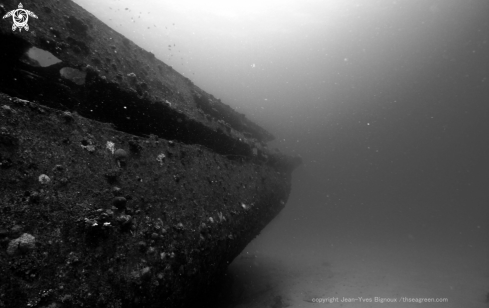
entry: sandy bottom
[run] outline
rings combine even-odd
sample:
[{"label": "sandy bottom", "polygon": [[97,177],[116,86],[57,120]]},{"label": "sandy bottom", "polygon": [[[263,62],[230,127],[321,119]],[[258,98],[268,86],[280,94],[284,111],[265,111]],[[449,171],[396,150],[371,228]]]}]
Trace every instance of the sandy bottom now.
[{"label": "sandy bottom", "polygon": [[[266,236],[252,243],[245,252],[231,264],[229,274],[233,281],[231,295],[227,307],[251,308],[316,307],[400,307],[487,308],[489,305],[486,301],[489,290],[489,272],[488,268],[487,243],[453,239],[446,242],[429,239],[418,239],[410,235],[379,238],[374,236],[370,238],[358,234],[326,239],[291,238],[272,241]],[[440,300],[445,301],[431,303],[407,302],[407,300]]]}]

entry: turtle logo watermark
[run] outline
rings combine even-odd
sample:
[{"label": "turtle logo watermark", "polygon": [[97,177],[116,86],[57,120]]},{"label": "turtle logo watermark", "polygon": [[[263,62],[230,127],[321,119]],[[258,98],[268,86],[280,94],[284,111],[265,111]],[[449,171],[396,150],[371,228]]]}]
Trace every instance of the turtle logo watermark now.
[{"label": "turtle logo watermark", "polygon": [[9,12],[3,16],[3,19],[7,18],[11,16],[13,20],[12,31],[14,31],[18,28],[20,33],[21,32],[23,28],[27,31],[29,30],[28,22],[29,16],[30,16],[37,19],[38,17],[32,12],[28,10],[23,9],[23,7],[22,3],[19,3],[18,8]]}]

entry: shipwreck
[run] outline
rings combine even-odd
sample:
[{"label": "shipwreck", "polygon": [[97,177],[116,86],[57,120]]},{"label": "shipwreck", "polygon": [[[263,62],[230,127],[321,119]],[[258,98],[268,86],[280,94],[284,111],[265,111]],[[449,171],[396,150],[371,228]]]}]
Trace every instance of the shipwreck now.
[{"label": "shipwreck", "polygon": [[[271,134],[202,89],[158,59],[106,25],[73,2],[56,0],[36,1],[22,1],[22,5],[40,18],[29,18],[30,31],[13,29],[11,18],[0,19],[0,307],[204,307],[212,304],[227,266],[244,248],[285,206],[290,190],[292,171],[301,163],[301,159],[269,150],[266,143],[274,138]],[[18,8],[18,2],[7,0],[0,5],[1,17]]]}]

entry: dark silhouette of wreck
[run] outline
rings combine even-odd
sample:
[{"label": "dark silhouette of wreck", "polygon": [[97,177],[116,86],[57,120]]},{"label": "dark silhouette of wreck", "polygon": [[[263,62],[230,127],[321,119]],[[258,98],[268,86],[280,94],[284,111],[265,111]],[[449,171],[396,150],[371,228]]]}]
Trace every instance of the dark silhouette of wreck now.
[{"label": "dark silhouette of wreck", "polygon": [[[12,31],[12,19],[0,19],[0,223],[0,307],[210,307],[228,265],[285,205],[290,191],[291,173],[301,162],[300,158],[287,156],[267,149],[266,142],[273,139],[272,135],[197,86],[189,80],[72,2],[55,0],[37,1],[22,1],[24,8],[33,12],[40,18],[29,19],[30,31]],[[16,1],[3,1],[0,10],[2,16],[19,6]]]}]

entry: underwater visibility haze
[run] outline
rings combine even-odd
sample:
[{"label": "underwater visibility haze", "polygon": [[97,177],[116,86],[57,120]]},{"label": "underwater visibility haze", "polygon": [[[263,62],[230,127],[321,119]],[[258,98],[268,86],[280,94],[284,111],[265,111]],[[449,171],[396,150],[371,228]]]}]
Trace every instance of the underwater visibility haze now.
[{"label": "underwater visibility haze", "polygon": [[483,185],[484,170],[483,157],[487,144],[483,138],[487,89],[487,22],[485,18],[488,9],[486,1],[452,1],[191,1],[167,2],[81,1],[77,2],[115,29],[148,50],[205,89],[270,130],[278,137],[274,145],[303,156],[307,173],[318,179],[306,186],[319,185],[330,200],[363,195],[370,199],[382,191],[383,199],[417,200],[420,195],[445,196],[459,194],[475,195]]},{"label": "underwater visibility haze", "polygon": [[277,138],[268,145],[289,154],[302,155],[303,165],[294,171],[291,196],[285,208],[229,267],[229,289],[223,291],[222,300],[223,307],[345,307],[488,307],[489,295],[489,52],[489,0],[248,0],[173,1],[75,0],[78,4],[205,90],[269,131]]}]

